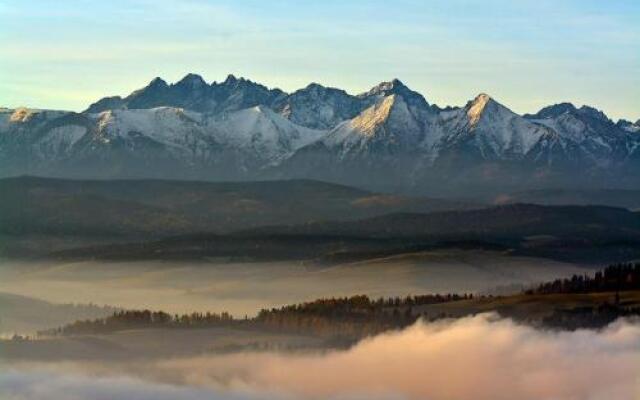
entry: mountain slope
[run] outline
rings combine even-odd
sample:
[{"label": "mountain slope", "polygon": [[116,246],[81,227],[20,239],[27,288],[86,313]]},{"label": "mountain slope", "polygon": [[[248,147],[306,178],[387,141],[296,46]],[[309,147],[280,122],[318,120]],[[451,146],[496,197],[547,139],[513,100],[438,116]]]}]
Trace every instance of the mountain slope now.
[{"label": "mountain slope", "polygon": [[223,113],[206,119],[206,125],[216,136],[218,141],[241,152],[245,153],[246,158],[256,160],[258,168],[281,161],[299,148],[312,142],[324,135],[324,131],[297,126],[265,106],[258,106],[229,113]]},{"label": "mountain slope", "polygon": [[5,166],[0,172],[0,176],[23,174],[76,177],[130,177],[225,179],[238,179],[255,178],[260,170],[286,157],[299,148],[319,138],[324,132],[301,127],[262,106],[211,115],[173,107],[161,107],[146,109],[122,109],[105,111],[97,114],[82,114],[33,110],[4,110],[0,117],[0,165]]},{"label": "mountain slope", "polygon": [[627,132],[621,129],[602,112],[588,106],[584,106],[579,109],[569,103],[562,103],[557,105],[546,107],[536,114],[525,116],[528,120],[551,129],[556,133],[559,146],[565,150],[565,159],[571,159],[582,164],[586,163],[596,166],[605,167],[612,163],[619,162],[629,155],[630,147],[635,145],[633,138],[629,136]]},{"label": "mountain slope", "polygon": [[362,185],[384,190],[395,190],[406,184],[419,160],[430,155],[439,133],[433,123],[435,117],[425,103],[421,106],[410,105],[400,94],[393,94],[379,98],[375,103],[355,117],[340,124],[320,140],[302,148],[278,167],[276,173],[296,177],[308,176],[318,179]]}]

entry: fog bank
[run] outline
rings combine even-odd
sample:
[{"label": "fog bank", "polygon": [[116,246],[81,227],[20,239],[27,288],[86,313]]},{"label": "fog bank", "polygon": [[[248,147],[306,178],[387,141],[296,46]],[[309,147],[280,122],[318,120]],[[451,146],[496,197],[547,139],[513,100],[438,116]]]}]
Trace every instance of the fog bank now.
[{"label": "fog bank", "polygon": [[[430,324],[418,323],[404,331],[385,334],[365,340],[348,350],[323,353],[239,353],[226,355],[164,360],[125,366],[82,363],[56,368],[67,372],[46,375],[46,379],[35,379],[32,375],[52,370],[52,366],[24,367],[11,375],[2,374],[0,386],[10,388],[10,400],[79,399],[158,399],[173,398],[194,399],[239,398],[260,399],[266,393],[268,398],[337,399],[365,398],[369,399],[492,400],[583,400],[634,399],[640,394],[640,323],[621,320],[600,331],[551,332],[520,325],[492,314]],[[110,385],[103,379],[121,379],[124,372],[131,380],[128,385]],[[102,377],[99,381],[85,374],[90,371]]]},{"label": "fog bank", "polygon": [[260,309],[313,300],[322,297],[343,296],[366,294],[373,297],[404,296],[409,294],[481,292],[501,285],[537,283],[562,277],[591,272],[576,265],[541,259],[508,256],[499,252],[455,250],[442,250],[335,265],[328,268],[321,268],[297,262],[198,262],[175,261],[141,262],[14,263],[0,261],[0,291],[32,297],[56,303],[91,303],[132,309],[147,308],[174,313],[198,311],[228,311],[239,317],[255,315]]}]

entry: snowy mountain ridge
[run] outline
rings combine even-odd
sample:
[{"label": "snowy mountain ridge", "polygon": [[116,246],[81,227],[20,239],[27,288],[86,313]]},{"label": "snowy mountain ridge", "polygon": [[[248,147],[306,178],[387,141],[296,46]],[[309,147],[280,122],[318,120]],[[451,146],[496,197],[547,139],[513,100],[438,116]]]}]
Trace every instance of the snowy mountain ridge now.
[{"label": "snowy mountain ridge", "polygon": [[462,107],[442,109],[428,103],[425,98],[396,79],[378,84],[368,91],[354,96],[342,90],[313,84],[290,94],[230,75],[224,82],[208,84],[199,75],[189,74],[173,85],[157,77],[147,86],[124,97],[106,97],[93,104],[83,113],[28,109],[0,109],[0,171],[4,176],[29,173],[62,176],[141,177],[171,176],[175,178],[222,179],[254,179],[300,177],[321,179],[378,188],[390,187],[416,191],[478,186],[500,188],[507,185],[542,186],[564,184],[635,185],[640,167],[640,122],[612,121],[602,112],[591,107],[562,103],[543,108],[536,114],[520,116],[486,94],[481,94]]}]

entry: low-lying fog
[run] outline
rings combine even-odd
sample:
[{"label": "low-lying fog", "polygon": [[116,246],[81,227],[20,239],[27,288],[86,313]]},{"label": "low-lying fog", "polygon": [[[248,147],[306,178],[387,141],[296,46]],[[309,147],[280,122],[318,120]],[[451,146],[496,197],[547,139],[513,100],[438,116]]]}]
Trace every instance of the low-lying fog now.
[{"label": "low-lying fog", "polygon": [[457,320],[426,324],[421,321],[403,331],[383,334],[363,341],[350,349],[325,352],[244,352],[227,354],[145,359],[68,361],[51,363],[42,361],[16,362],[0,368],[0,385],[5,400],[85,399],[100,400],[174,400],[236,399],[255,400],[321,399],[540,400],[591,400],[634,399],[639,395],[638,364],[640,357],[640,324],[630,321],[620,320],[600,331],[550,332],[519,325],[491,313]]},{"label": "low-lying fog", "polygon": [[373,296],[404,296],[411,294],[485,291],[499,286],[534,283],[585,272],[580,266],[542,259],[508,256],[502,253],[487,251],[448,250],[399,256],[321,268],[294,262],[253,263],[195,262],[128,262],[108,263],[88,262],[66,263],[22,263],[5,261],[0,263],[0,292],[19,294],[58,303],[85,303],[104,304],[126,308],[147,308],[172,312],[211,311],[228,311],[237,316],[254,315],[262,308],[284,305],[324,297],[366,294]]}]

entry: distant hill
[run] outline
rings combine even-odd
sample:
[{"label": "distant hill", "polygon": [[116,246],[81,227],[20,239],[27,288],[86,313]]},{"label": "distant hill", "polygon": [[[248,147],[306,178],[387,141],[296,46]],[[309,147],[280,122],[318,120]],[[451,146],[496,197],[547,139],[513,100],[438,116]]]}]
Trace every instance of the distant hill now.
[{"label": "distant hill", "polygon": [[15,333],[24,334],[33,334],[38,330],[49,328],[79,320],[98,318],[108,316],[119,309],[113,307],[84,304],[56,304],[26,296],[0,292],[0,335],[10,335]]},{"label": "distant hill", "polygon": [[224,257],[255,260],[307,260],[328,264],[447,247],[454,247],[502,250],[516,254],[544,257],[566,261],[589,263],[632,260],[640,257],[640,214],[623,209],[598,206],[542,206],[517,204],[484,209],[437,212],[427,214],[407,213],[392,214],[354,221],[332,222],[317,222],[295,225],[257,228],[227,235],[200,234],[171,238],[160,241],[87,248],[58,253],[59,258],[158,259]]},{"label": "distant hill", "polygon": [[308,180],[292,180],[224,183],[154,180],[81,181],[30,177],[0,179],[0,235],[10,241],[17,238],[32,237],[79,238],[87,243],[149,240],[171,236],[207,232],[219,234],[270,225],[293,224],[330,220],[350,220],[397,212],[425,212],[472,207],[467,203],[427,198],[379,194],[341,185]]},{"label": "distant hill", "polygon": [[633,210],[640,210],[640,190],[628,190],[606,189],[595,190],[563,189],[544,189],[537,190],[518,192],[507,195],[503,195],[495,198],[494,202],[498,204],[517,203],[531,203],[545,205],[602,205],[625,208]]},{"label": "distant hill", "polygon": [[266,235],[334,235],[381,238],[426,237],[457,237],[461,235],[480,238],[523,237],[533,235],[570,236],[585,235],[590,237],[617,238],[640,238],[640,214],[619,208],[600,206],[545,206],[525,204],[512,204],[481,209],[435,212],[427,214],[403,213],[382,216],[351,222],[319,222],[296,226],[258,228],[248,233]]}]

